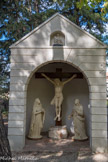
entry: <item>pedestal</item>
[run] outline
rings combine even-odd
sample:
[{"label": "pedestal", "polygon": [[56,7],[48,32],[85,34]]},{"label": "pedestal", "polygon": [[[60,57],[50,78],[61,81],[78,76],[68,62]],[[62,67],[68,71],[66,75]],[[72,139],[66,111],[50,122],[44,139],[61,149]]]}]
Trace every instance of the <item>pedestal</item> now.
[{"label": "pedestal", "polygon": [[68,135],[67,127],[65,126],[55,126],[50,128],[48,133],[50,138],[55,139],[66,139]]},{"label": "pedestal", "polygon": [[42,136],[35,138],[34,138],[27,136],[28,139],[33,140],[37,140],[42,139]]}]

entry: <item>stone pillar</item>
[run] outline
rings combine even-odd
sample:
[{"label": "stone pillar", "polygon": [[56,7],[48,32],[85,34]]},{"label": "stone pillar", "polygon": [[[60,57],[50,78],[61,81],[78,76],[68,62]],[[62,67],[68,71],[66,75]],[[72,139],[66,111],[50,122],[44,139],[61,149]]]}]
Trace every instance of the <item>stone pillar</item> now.
[{"label": "stone pillar", "polygon": [[[99,152],[104,153],[102,152],[107,152],[108,147],[107,138],[107,108],[106,91],[106,87],[104,83],[106,83],[102,81],[104,85],[103,86],[99,85],[101,86],[91,86],[91,91],[90,95],[91,107],[92,107],[91,112],[91,116],[92,130],[91,134],[92,138],[92,151]],[[100,80],[101,82],[101,79]]]},{"label": "stone pillar", "polygon": [[[20,91],[22,88],[23,90],[23,85],[20,85],[20,86],[19,91],[15,90],[16,89],[12,90],[11,89],[10,96],[9,107],[9,111],[8,128],[8,136],[11,147],[11,149],[15,151],[20,150],[24,147],[25,143],[25,125],[26,111],[25,104],[26,106],[25,100],[26,102],[25,96],[25,92]],[[13,83],[10,87],[10,89],[14,86]]]}]

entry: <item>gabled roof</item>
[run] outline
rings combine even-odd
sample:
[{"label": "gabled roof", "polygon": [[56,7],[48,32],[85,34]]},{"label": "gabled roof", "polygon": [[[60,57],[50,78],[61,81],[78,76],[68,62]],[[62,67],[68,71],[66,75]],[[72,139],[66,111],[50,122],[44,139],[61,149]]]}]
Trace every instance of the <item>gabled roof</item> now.
[{"label": "gabled roof", "polygon": [[34,33],[40,29],[45,25],[51,21],[53,19],[58,16],[62,19],[63,19],[72,25],[79,30],[93,39],[102,46],[104,47],[102,48],[108,48],[105,44],[96,38],[95,37],[84,30],[82,29],[78,26],[62,15],[58,13],[55,14],[40,25],[26,35],[16,42],[9,47],[11,48],[15,48],[17,45],[25,40]]}]

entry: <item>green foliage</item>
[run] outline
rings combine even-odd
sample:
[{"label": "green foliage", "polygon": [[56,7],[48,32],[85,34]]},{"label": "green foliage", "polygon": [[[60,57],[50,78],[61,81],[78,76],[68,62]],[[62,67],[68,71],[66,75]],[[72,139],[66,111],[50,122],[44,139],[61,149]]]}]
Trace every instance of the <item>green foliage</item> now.
[{"label": "green foliage", "polygon": [[99,4],[103,3],[103,5],[102,10],[101,10],[103,14],[106,14],[108,11],[108,1],[106,0],[101,1],[103,0],[81,0],[77,2],[77,7],[80,9],[84,6],[90,10],[92,6],[92,8],[94,8]]},{"label": "green foliage", "polygon": [[[0,94],[4,93],[5,92],[7,93],[9,89],[9,73],[10,69],[9,65],[10,61],[10,55],[9,46],[21,38],[32,30],[47,19],[57,12],[61,13],[63,15],[79,26],[85,30],[89,32],[98,38],[103,41],[103,39],[102,34],[106,31],[105,26],[108,21],[108,19],[105,15],[108,10],[108,4],[107,0],[105,0],[101,2],[101,0],[70,0],[18,0],[2,0],[4,1],[0,1],[0,37],[4,36],[6,40],[1,40],[0,43],[0,71],[1,75],[0,82]],[[104,4],[104,8],[101,8],[100,3],[105,2]]]}]

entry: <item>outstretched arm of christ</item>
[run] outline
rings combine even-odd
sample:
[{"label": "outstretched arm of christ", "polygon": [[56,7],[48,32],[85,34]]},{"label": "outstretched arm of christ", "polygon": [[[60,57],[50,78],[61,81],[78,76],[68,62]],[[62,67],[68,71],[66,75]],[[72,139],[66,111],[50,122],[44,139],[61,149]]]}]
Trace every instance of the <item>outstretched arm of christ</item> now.
[{"label": "outstretched arm of christ", "polygon": [[43,73],[41,75],[44,77],[53,84],[55,85],[55,82],[52,80],[47,76]]},{"label": "outstretched arm of christ", "polygon": [[72,77],[67,80],[62,82],[63,84],[64,85],[73,79],[78,75],[76,74],[75,73]]}]

